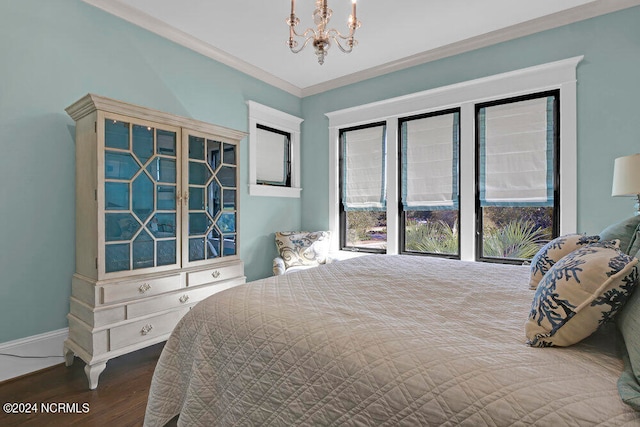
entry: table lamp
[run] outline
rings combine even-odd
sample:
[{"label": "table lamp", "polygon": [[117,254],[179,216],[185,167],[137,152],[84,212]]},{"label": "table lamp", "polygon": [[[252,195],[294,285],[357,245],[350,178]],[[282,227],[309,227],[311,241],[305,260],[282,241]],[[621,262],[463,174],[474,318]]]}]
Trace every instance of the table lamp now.
[{"label": "table lamp", "polygon": [[614,168],[612,192],[612,196],[634,196],[637,200],[635,205],[636,209],[635,215],[640,215],[640,153],[617,158],[615,159]]}]

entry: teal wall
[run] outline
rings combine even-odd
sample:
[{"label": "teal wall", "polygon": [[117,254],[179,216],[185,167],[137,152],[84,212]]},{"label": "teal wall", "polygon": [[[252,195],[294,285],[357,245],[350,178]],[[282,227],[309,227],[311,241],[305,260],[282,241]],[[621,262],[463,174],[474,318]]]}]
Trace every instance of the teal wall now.
[{"label": "teal wall", "polygon": [[415,67],[300,100],[295,97],[112,16],[78,0],[25,0],[0,2],[0,201],[0,220],[3,225],[0,246],[0,343],[66,327],[71,275],[74,270],[74,125],[63,109],[89,92],[245,131],[248,123],[245,101],[251,99],[305,119],[302,126],[302,199],[250,197],[247,192],[248,166],[247,139],[241,144],[241,251],[249,280],[269,275],[274,249],[273,231],[291,229],[325,229],[328,225],[328,121],[324,114],[331,111],[579,55],[586,55],[578,70],[578,230],[596,232],[609,223],[626,217],[632,210],[632,200],[610,197],[613,158],[640,151],[640,86],[637,82],[640,58],[640,7],[626,10]]},{"label": "teal wall", "polygon": [[[70,281],[75,268],[74,122],[63,110],[88,92],[244,131],[249,130],[246,100],[250,99],[301,117],[300,99],[130,24],[78,0],[22,0],[0,2],[0,292],[0,343],[66,327],[66,315],[69,309]],[[246,138],[241,143],[240,220],[241,254],[249,280],[270,275],[272,259],[276,252],[272,232],[299,228],[301,223],[301,200],[248,196],[248,142]]]},{"label": "teal wall", "polygon": [[610,194],[614,158],[640,151],[640,6],[614,13],[414,67],[320,94],[303,99],[303,142],[302,160],[304,185],[302,215],[304,229],[322,229],[328,227],[328,154],[328,120],[323,114],[333,111],[509,71],[581,55],[585,57],[577,68],[578,136],[578,231],[598,232],[608,224],[631,215],[634,201],[628,198],[612,198]]}]

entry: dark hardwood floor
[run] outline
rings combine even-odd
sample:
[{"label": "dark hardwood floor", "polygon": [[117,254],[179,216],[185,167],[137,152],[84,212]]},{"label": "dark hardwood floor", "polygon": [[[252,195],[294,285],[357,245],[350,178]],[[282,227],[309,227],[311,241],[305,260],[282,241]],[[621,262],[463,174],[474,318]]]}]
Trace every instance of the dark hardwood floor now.
[{"label": "dark hardwood floor", "polygon": [[[69,369],[62,364],[18,378],[0,383],[0,403],[20,402],[38,405],[38,413],[30,414],[9,414],[0,411],[0,426],[107,426],[111,427],[138,426],[142,424],[153,371],[164,344],[162,343],[110,360],[100,377],[99,384],[96,390],[89,390],[84,370],[84,362],[77,358]],[[66,408],[79,413],[42,413],[41,408],[57,408],[57,406],[49,406],[50,403],[63,403],[62,412]]]}]

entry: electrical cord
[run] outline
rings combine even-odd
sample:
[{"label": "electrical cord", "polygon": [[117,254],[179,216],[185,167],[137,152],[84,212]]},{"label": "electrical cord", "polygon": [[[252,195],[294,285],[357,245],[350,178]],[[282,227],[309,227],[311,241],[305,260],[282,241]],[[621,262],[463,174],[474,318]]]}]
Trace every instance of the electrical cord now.
[{"label": "electrical cord", "polygon": [[65,358],[62,356],[28,356],[20,355],[5,353],[0,353],[0,356],[4,356],[11,357],[29,359],[35,359],[54,358]]}]

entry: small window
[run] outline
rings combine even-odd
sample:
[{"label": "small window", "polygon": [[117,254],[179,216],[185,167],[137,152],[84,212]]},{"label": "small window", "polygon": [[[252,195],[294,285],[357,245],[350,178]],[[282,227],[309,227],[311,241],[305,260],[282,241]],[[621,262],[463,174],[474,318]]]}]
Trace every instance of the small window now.
[{"label": "small window", "polygon": [[300,197],[300,126],[302,119],[248,100],[249,112],[249,195],[254,196],[291,197]]},{"label": "small window", "polygon": [[291,133],[257,124],[257,156],[259,160],[256,173],[256,183],[259,185],[271,185],[283,187],[291,187],[291,149],[290,145]]}]

